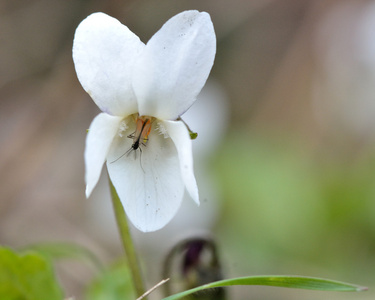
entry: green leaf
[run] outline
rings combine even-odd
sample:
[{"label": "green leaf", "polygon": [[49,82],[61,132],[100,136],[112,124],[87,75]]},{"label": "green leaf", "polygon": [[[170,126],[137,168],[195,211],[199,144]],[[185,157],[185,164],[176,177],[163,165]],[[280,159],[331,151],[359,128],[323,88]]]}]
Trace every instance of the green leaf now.
[{"label": "green leaf", "polygon": [[46,258],[39,254],[30,251],[23,254],[19,254],[5,247],[0,247],[0,299],[15,300],[59,300],[63,299],[63,292],[56,279],[54,273],[52,266]]},{"label": "green leaf", "polygon": [[173,300],[180,299],[186,296],[199,291],[211,288],[236,285],[258,285],[293,288],[304,289],[327,291],[362,291],[367,290],[367,288],[347,283],[319,278],[295,276],[277,276],[257,276],[243,277],[224,280],[219,281],[203,285],[199,287],[192,289],[164,298],[163,300]]},{"label": "green leaf", "polygon": [[30,246],[26,248],[30,250],[36,251],[44,255],[53,260],[66,259],[76,259],[85,262],[99,271],[102,271],[104,267],[97,257],[90,251],[86,248],[79,245],[68,243],[41,243]]},{"label": "green leaf", "polygon": [[135,299],[135,293],[134,293],[132,281],[130,271],[125,263],[121,262],[121,263],[116,264],[109,269],[105,271],[102,275],[91,283],[86,291],[86,295],[85,299],[90,300],[112,300]]}]

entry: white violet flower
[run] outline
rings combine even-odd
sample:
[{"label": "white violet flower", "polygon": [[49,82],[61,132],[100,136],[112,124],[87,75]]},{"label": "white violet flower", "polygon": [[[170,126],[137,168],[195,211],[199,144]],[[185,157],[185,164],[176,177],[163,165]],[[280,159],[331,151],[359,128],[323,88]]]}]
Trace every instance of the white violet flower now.
[{"label": "white violet flower", "polygon": [[94,13],[81,22],[76,31],[73,44],[73,58],[78,78],[82,86],[102,111],[92,122],[87,136],[85,154],[86,176],[86,196],[89,197],[99,179],[103,164],[106,160],[109,175],[131,222],[140,230],[145,232],[158,230],[167,224],[175,215],[182,201],[185,188],[193,200],[199,205],[198,191],[193,169],[192,146],[187,127],[179,118],[195,101],[206,81],[212,67],[216,50],[216,38],[210,17],[206,12],[186,11],[171,18],[149,41],[146,45],[124,25],[117,20],[103,13]]}]

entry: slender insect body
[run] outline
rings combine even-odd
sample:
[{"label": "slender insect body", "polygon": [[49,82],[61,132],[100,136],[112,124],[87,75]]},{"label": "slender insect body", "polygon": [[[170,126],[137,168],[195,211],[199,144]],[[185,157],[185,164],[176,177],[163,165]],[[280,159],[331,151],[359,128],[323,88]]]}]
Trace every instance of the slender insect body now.
[{"label": "slender insect body", "polygon": [[[142,154],[142,150],[141,145],[146,146],[147,140],[148,142],[148,137],[151,131],[152,123],[152,118],[147,116],[138,116],[135,121],[136,123],[136,130],[131,134],[126,137],[133,139],[133,142],[130,148],[122,155],[114,161],[112,163],[123,157],[124,155],[128,156],[132,151],[135,151],[139,149],[140,153],[141,154]],[[135,153],[135,159],[136,157],[136,151]]]},{"label": "slender insect body", "polygon": [[151,128],[151,118],[146,116],[140,116],[142,117],[137,117],[136,124],[136,131],[127,137],[133,139],[133,143],[131,147],[128,151],[129,153],[130,151],[140,149],[138,150],[142,151],[140,147],[142,145],[146,146],[146,144],[148,140],[148,135],[150,134]]}]

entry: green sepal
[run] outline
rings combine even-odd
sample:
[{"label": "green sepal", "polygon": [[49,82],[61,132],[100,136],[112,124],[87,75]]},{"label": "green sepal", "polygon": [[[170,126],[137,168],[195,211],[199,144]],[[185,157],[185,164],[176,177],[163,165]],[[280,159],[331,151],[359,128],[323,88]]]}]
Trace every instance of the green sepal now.
[{"label": "green sepal", "polygon": [[193,132],[189,130],[189,134],[191,139],[192,140],[196,139],[198,137],[198,133],[194,132]]},{"label": "green sepal", "polygon": [[198,137],[198,133],[192,131],[185,121],[180,117],[176,119],[178,120],[176,121],[180,121],[183,122],[187,129],[189,133],[191,140],[193,140],[197,138]]}]

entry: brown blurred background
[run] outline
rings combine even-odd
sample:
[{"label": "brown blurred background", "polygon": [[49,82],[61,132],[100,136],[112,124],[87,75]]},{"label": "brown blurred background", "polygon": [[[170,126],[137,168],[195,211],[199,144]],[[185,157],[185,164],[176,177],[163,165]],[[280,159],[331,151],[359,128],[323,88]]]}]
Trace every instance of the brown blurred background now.
[{"label": "brown blurred background", "polygon": [[[2,0],[0,7],[0,244],[18,247],[41,241],[70,241],[85,245],[105,261],[109,261],[122,253],[117,241],[109,242],[97,233],[87,212],[91,201],[85,199],[83,154],[86,129],[99,110],[80,86],[75,74],[71,53],[74,31],[80,21],[92,12],[101,11],[119,19],[145,42],[173,15],[186,9],[196,9],[210,13],[217,34],[218,46],[216,60],[211,76],[225,92],[228,100],[229,118],[226,130],[211,162],[217,181],[222,183],[223,210],[213,230],[221,247],[227,274],[233,276],[273,273],[296,273],[304,275],[329,277],[375,287],[375,159],[375,1],[249,0],[161,1],[17,0]],[[234,292],[233,299],[259,299],[314,299],[318,296],[327,299],[371,299],[375,294],[331,294],[259,288],[239,288]],[[76,265],[69,263],[61,268],[63,282],[68,295],[80,295],[91,276],[87,269],[76,271]],[[96,226],[101,227],[105,221],[98,217]]]}]

